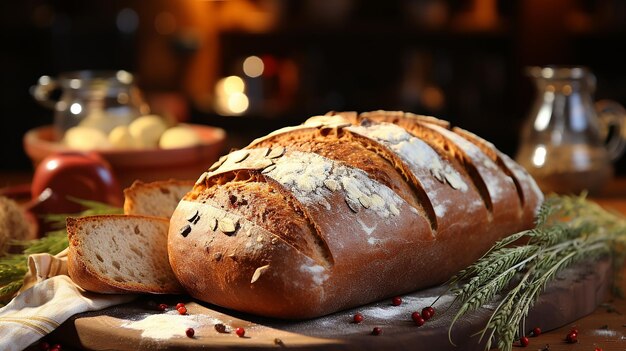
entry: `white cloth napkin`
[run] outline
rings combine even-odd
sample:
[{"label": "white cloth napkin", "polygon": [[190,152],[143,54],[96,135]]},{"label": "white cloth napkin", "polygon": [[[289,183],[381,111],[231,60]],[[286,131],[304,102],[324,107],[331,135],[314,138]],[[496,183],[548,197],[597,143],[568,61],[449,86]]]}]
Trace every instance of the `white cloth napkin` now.
[{"label": "white cloth napkin", "polygon": [[9,351],[16,351],[24,349],[52,331],[73,315],[82,312],[98,310],[111,306],[128,302],[134,299],[137,295],[109,295],[87,292],[75,284],[67,275],[67,266],[66,251],[55,256],[44,254],[37,254],[29,256],[29,271],[25,278],[24,284],[18,295],[8,304],[0,309],[0,350]]}]

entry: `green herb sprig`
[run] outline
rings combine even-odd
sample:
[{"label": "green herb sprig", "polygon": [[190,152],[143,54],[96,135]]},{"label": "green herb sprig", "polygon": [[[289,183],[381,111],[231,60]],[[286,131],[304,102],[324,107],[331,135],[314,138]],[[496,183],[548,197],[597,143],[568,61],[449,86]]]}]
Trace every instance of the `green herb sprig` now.
[{"label": "green herb sprig", "polygon": [[52,229],[39,239],[24,241],[11,241],[10,246],[14,248],[19,248],[22,252],[18,254],[11,254],[0,257],[0,306],[6,304],[22,286],[24,277],[28,270],[28,265],[27,261],[29,255],[39,253],[47,253],[55,255],[67,248],[68,244],[67,232],[65,226],[65,221],[68,216],[78,217],[102,214],[108,214],[123,213],[122,209],[105,204],[100,202],[71,198],[71,200],[78,203],[86,209],[82,212],[71,214],[49,214],[44,216],[44,221],[49,224]]},{"label": "green herb sprig", "polygon": [[503,351],[512,351],[513,342],[523,336],[525,328],[524,322],[530,309],[546,286],[565,268],[576,262],[595,259],[608,255],[612,256],[614,265],[618,266],[622,264],[626,245],[626,218],[620,214],[608,211],[583,196],[559,196],[553,195],[548,197],[538,212],[535,228],[506,237],[497,243],[482,258],[452,278],[448,285],[460,307],[453,319],[449,329],[449,339],[452,344],[451,332],[457,320],[465,314],[475,310],[493,300],[498,294],[501,299],[484,327],[480,332],[480,341],[486,340],[485,349],[489,350],[497,339],[497,347]]}]

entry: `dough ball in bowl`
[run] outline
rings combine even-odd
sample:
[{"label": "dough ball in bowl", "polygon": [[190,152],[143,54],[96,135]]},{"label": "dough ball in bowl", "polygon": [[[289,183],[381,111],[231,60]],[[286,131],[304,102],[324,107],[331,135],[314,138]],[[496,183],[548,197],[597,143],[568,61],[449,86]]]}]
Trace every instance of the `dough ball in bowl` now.
[{"label": "dough ball in bowl", "polygon": [[73,127],[67,130],[64,136],[63,143],[70,149],[81,151],[85,151],[111,148],[111,144],[108,139],[107,135],[99,129],[89,127],[77,126],[78,127]]},{"label": "dough ball in bowl", "polygon": [[164,149],[168,149],[189,147],[197,145],[201,143],[201,138],[195,130],[189,126],[185,125],[179,125],[174,127],[173,127],[166,130],[161,137],[159,143],[159,147]]},{"label": "dough ball in bowl", "polygon": [[109,134],[108,137],[109,141],[114,148],[121,149],[131,149],[137,147],[137,143],[131,134],[129,128],[123,125],[115,127]]},{"label": "dough ball in bowl", "polygon": [[156,115],[146,115],[138,118],[129,125],[128,129],[137,146],[141,148],[153,148],[157,147],[161,137],[167,128],[167,125],[163,119]]}]

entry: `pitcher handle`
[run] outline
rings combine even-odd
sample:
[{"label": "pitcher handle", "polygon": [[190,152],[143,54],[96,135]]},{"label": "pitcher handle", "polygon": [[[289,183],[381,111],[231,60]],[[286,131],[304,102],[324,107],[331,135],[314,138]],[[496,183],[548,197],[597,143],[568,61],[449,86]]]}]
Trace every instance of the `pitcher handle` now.
[{"label": "pitcher handle", "polygon": [[46,107],[51,109],[55,109],[56,101],[50,99],[50,93],[58,88],[58,83],[56,80],[44,75],[40,77],[37,84],[31,88],[31,93],[35,100],[42,105]]},{"label": "pitcher handle", "polygon": [[626,148],[626,109],[620,104],[614,101],[605,99],[597,101],[595,105],[597,113],[603,128],[603,133],[605,137],[605,144],[612,161],[616,161],[624,152]]}]

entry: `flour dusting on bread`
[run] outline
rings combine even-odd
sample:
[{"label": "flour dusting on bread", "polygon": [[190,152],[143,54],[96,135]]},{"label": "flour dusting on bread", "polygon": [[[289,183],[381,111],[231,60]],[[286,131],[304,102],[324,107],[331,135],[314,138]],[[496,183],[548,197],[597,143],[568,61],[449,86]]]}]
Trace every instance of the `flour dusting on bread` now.
[{"label": "flour dusting on bread", "polygon": [[[460,190],[465,193],[468,189],[468,185],[463,181],[458,172],[447,163],[443,163],[440,156],[427,144],[423,141],[411,135],[404,129],[396,125],[388,123],[382,123],[366,126],[353,126],[346,128],[351,131],[373,139],[393,150],[405,162],[411,165],[415,168],[419,168],[429,170],[434,178],[441,182],[446,181],[452,188]],[[423,185],[430,188],[432,184],[432,180],[422,178]]]},{"label": "flour dusting on bread", "polygon": [[361,170],[352,168],[313,153],[304,153],[296,151],[289,153],[276,162],[276,167],[265,175],[277,181],[289,189],[302,204],[322,204],[327,210],[331,210],[332,206],[328,201],[332,191],[343,191],[348,205],[353,211],[358,212],[361,208],[372,211],[381,217],[386,218],[399,215],[399,204],[404,201],[390,189],[368,177],[366,173]]}]

